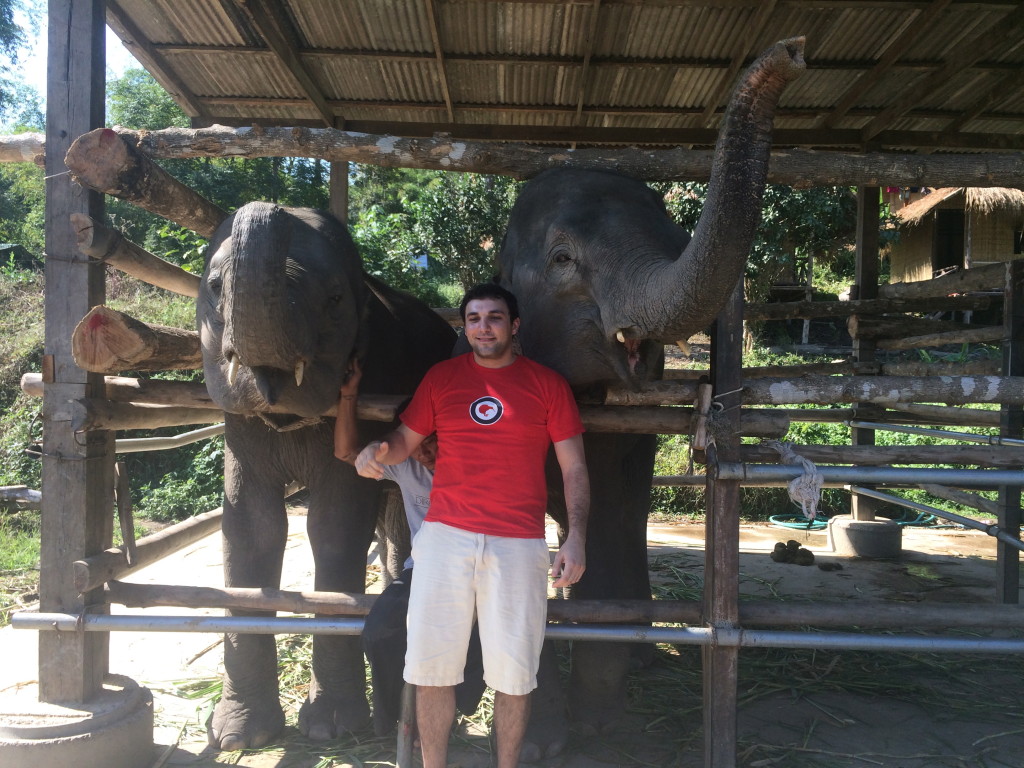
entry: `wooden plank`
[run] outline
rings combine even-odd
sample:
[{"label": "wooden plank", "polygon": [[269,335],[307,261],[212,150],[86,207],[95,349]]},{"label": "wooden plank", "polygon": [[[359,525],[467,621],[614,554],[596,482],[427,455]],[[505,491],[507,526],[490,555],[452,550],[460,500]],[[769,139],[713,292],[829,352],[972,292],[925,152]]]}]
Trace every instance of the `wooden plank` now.
[{"label": "wooden plank", "polygon": [[[84,264],[68,221],[71,213],[102,217],[102,197],[73,184],[63,160],[72,138],[103,124],[105,67],[104,60],[105,31],[102,0],[50,0],[48,8],[45,246],[45,327],[44,360],[53,375],[44,386],[40,588],[40,610],[77,613],[102,600],[102,595],[80,595],[73,585],[72,560],[104,550],[112,541],[113,503],[113,435],[102,431],[78,436],[71,423],[71,402],[87,395],[92,386],[102,386],[102,377],[84,372],[73,363],[70,346],[72,328],[93,305],[104,302],[104,268],[99,264]],[[39,698],[46,702],[85,702],[97,696],[108,668],[108,635],[104,633],[43,633],[39,635]]]},{"label": "wooden plank", "polygon": [[[707,520],[705,531],[705,582],[703,596],[703,620],[712,627],[732,628],[739,623],[739,514],[740,486],[738,482],[718,480],[715,473],[719,461],[739,461],[739,440],[736,436],[742,402],[741,381],[743,288],[741,279],[729,301],[712,326],[711,341],[711,380],[714,390],[714,399],[722,408],[717,417],[725,427],[724,434],[716,434],[716,441],[708,445]],[[709,768],[735,768],[737,747],[738,669],[739,648],[734,647],[703,646],[703,686],[704,764]]]}]

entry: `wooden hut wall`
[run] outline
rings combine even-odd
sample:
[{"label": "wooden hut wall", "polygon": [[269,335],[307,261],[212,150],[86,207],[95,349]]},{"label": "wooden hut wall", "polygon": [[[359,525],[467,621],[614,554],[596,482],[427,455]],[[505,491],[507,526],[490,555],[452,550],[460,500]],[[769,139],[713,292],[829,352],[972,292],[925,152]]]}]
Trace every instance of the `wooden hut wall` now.
[{"label": "wooden hut wall", "polygon": [[927,280],[932,277],[932,248],[934,219],[930,214],[927,219],[914,226],[905,226],[900,229],[898,242],[892,245],[890,251],[890,262],[891,282],[913,282]]},{"label": "wooden hut wall", "polygon": [[1024,216],[1019,211],[1003,208],[987,213],[973,211],[969,213],[969,230],[971,238],[971,266],[979,266],[985,263],[1010,261],[1022,255],[1013,253],[1014,241],[1014,233],[1021,230]]}]

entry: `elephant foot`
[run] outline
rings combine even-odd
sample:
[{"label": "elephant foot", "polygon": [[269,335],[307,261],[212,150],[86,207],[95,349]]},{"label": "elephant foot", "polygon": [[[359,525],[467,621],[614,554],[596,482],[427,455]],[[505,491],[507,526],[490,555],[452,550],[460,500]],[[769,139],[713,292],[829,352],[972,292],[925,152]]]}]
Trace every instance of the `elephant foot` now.
[{"label": "elephant foot", "polygon": [[554,646],[549,640],[543,644],[538,674],[538,688],[532,692],[530,716],[520,753],[520,761],[525,762],[533,762],[557,756],[564,750],[569,738],[569,725],[564,694],[558,669],[558,661]]},{"label": "elephant foot", "polygon": [[531,717],[522,745],[520,755],[520,761],[530,763],[558,756],[568,744],[569,730],[567,718],[563,714],[557,717],[539,718]]},{"label": "elephant foot", "polygon": [[625,714],[622,706],[614,704],[603,706],[598,706],[591,704],[583,705],[576,703],[571,709],[574,730],[583,736],[589,737],[612,733],[622,725]]},{"label": "elephant foot", "polygon": [[341,733],[362,731],[370,725],[369,706],[361,692],[347,697],[333,697],[322,694],[314,699],[307,699],[299,709],[298,726],[303,735],[314,741],[323,741],[335,738]]},{"label": "elephant foot", "polygon": [[266,700],[255,706],[229,694],[225,694],[217,704],[209,723],[208,736],[210,744],[215,748],[225,751],[259,748],[271,742],[284,727],[284,714],[276,697],[271,700]]}]

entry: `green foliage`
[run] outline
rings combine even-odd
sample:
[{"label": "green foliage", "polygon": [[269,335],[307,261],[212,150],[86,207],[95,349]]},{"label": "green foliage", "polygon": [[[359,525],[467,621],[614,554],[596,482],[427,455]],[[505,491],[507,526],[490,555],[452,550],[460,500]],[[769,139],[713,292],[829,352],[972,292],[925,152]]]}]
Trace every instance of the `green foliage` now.
[{"label": "green foliage", "polygon": [[19,55],[26,41],[25,33],[15,20],[15,11],[19,9],[30,12],[33,10],[33,4],[16,0],[0,0],[0,110],[6,110],[15,100],[16,81],[20,75],[17,68]]},{"label": "green foliage", "polygon": [[[138,514],[145,518],[158,521],[178,521],[221,506],[223,495],[223,469],[224,453],[223,438],[217,437],[195,444],[168,451],[129,455],[146,464],[142,469],[153,479],[132,492]],[[134,476],[140,467],[129,464],[129,476]],[[150,431],[145,436],[153,436]]]},{"label": "green foliage", "polygon": [[41,263],[44,246],[44,207],[45,201],[43,177],[43,170],[31,163],[2,163],[0,167],[0,242],[19,244]]}]

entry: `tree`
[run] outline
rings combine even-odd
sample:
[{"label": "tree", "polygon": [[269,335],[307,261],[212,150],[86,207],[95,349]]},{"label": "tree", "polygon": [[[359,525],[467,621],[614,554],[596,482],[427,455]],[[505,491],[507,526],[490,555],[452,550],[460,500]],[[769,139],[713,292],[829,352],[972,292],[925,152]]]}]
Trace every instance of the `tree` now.
[{"label": "tree", "polygon": [[30,14],[35,9],[32,5],[14,0],[0,0],[0,111],[6,111],[14,101],[14,93],[16,86],[18,56],[25,43],[25,34],[15,19],[15,11],[21,9]]},{"label": "tree", "polygon": [[436,259],[442,268],[465,289],[493,277],[496,272],[495,258],[508,222],[510,213],[519,189],[519,183],[507,177],[460,173],[440,172],[413,207],[416,234],[431,258]]}]

